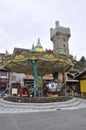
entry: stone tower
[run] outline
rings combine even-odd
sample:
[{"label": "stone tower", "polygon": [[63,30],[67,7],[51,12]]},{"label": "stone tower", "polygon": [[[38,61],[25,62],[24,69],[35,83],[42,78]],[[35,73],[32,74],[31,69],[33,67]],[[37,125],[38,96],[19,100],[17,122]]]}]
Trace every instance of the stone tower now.
[{"label": "stone tower", "polygon": [[53,29],[52,27],[50,30],[50,38],[53,43],[53,51],[56,53],[63,53],[67,55],[69,55],[69,48],[68,43],[70,35],[71,36],[70,32],[70,28],[63,27],[59,25],[59,21],[56,21],[55,24],[55,28]]}]

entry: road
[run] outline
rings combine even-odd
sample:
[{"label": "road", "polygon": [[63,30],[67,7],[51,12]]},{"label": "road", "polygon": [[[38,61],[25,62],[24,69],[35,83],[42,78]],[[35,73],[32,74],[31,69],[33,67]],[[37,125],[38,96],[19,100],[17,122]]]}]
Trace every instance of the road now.
[{"label": "road", "polygon": [[[18,111],[13,113],[8,111],[10,111],[10,107],[9,110],[5,113],[6,112],[0,113],[0,130],[86,130],[86,107],[80,107],[80,105],[76,105],[79,107],[73,107],[73,109],[68,109],[66,108],[62,109],[58,109],[51,111],[33,111],[29,112],[31,111],[25,112],[21,111],[21,113],[18,113],[19,109],[21,110],[21,108],[16,108],[17,109],[17,110]],[[80,103],[82,100],[81,106],[85,106],[86,105],[86,101],[80,99]],[[12,108],[13,111],[16,109],[14,108]],[[5,106],[2,107],[5,109],[4,107],[7,107]],[[71,108],[70,106],[69,108]],[[1,104],[2,106],[2,103]],[[8,107],[7,108],[8,110]]]},{"label": "road", "polygon": [[86,109],[84,108],[80,109],[74,110],[60,110],[48,112],[39,112],[25,113],[17,114],[19,113],[15,114],[0,114],[0,130],[86,130]]}]

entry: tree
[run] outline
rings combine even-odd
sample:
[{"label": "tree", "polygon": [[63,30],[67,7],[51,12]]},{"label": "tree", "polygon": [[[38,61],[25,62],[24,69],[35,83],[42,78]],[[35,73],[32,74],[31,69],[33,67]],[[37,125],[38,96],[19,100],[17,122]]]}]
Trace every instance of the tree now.
[{"label": "tree", "polygon": [[85,62],[85,57],[83,55],[80,60],[80,62]]}]

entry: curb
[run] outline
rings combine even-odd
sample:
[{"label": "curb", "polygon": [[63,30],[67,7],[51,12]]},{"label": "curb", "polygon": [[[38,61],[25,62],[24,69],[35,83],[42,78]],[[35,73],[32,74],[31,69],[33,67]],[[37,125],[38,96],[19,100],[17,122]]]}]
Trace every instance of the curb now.
[{"label": "curb", "polygon": [[60,109],[65,108],[69,107],[67,108],[72,107],[76,107],[77,106],[82,102],[76,98],[74,98],[68,101],[59,102],[47,103],[18,103],[6,101],[2,99],[1,101],[0,99],[0,106],[3,107],[16,108],[31,109],[35,109],[41,110],[45,109],[43,110],[52,109]]}]

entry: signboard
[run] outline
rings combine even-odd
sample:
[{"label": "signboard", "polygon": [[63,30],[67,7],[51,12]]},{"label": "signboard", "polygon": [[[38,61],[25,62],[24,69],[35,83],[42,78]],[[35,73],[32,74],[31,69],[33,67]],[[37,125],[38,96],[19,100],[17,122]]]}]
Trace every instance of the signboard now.
[{"label": "signboard", "polygon": [[16,88],[12,88],[12,94],[18,94],[18,89]]}]

